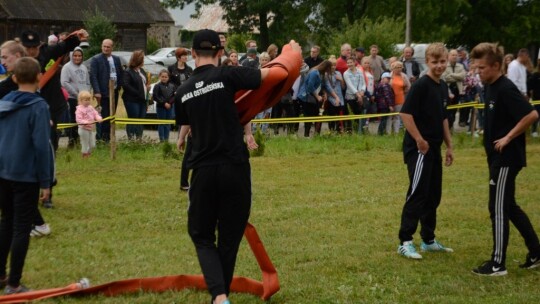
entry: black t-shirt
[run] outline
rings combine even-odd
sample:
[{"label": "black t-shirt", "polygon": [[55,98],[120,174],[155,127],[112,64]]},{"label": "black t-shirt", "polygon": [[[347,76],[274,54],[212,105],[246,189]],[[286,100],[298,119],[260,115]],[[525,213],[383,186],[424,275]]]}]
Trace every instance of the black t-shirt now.
[{"label": "black t-shirt", "polygon": [[[427,75],[424,75],[413,84],[402,107],[401,112],[412,115],[415,123],[421,135],[429,144],[431,148],[440,148],[444,138],[444,133],[443,122],[447,117],[447,112],[446,108],[449,100],[447,84],[442,80],[438,83]],[[406,131],[403,142],[403,149],[404,155],[418,151],[416,140]]]},{"label": "black t-shirt", "polygon": [[534,109],[532,105],[526,101],[521,93],[512,81],[502,76],[491,84],[485,86],[485,116],[484,145],[486,152],[489,165],[500,166],[509,166],[522,167],[526,166],[525,137],[524,133],[513,139],[508,145],[504,147],[501,154],[494,150],[494,141],[503,137],[511,131],[522,118],[530,113]]},{"label": "black t-shirt", "polygon": [[187,161],[187,168],[195,168],[203,166],[248,162],[249,154],[243,139],[243,127],[240,123],[238,113],[234,101],[234,96],[237,91],[243,89],[257,89],[261,83],[261,71],[249,68],[228,66],[222,67],[216,67],[212,65],[205,65],[195,69],[191,77],[178,88],[175,99],[177,115],[176,120],[178,125],[190,125],[192,136],[192,151],[191,156]]}]

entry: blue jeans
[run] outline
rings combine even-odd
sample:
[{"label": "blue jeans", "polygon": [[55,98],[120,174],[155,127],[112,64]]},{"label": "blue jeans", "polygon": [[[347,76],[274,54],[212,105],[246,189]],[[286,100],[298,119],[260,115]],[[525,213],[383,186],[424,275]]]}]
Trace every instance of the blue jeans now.
[{"label": "blue jeans", "polygon": [[[146,103],[132,102],[123,101],[124,103],[128,117],[129,118],[137,119],[141,118],[145,118],[146,114],[147,107]],[[143,125],[131,125],[127,124],[126,129],[128,139],[141,139],[143,131]]]},{"label": "blue jeans", "polygon": [[[173,108],[171,106],[171,108],[167,110],[166,108],[156,107],[156,112],[158,120],[159,119],[169,120],[172,119],[173,112]],[[170,124],[160,124],[158,127],[158,132],[160,141],[168,141],[169,137],[170,129],[171,128]]]}]

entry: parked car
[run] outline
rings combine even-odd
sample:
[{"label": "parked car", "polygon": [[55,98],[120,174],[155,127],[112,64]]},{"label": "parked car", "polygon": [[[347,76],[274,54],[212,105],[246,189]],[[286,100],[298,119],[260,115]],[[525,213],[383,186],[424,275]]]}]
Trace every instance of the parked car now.
[{"label": "parked car", "polygon": [[[165,48],[162,48],[157,50],[148,56],[150,59],[158,64],[166,67],[171,65],[174,64],[177,60],[175,55],[176,47],[169,47]],[[190,49],[186,49],[188,52],[188,60],[191,59],[191,51]]]}]

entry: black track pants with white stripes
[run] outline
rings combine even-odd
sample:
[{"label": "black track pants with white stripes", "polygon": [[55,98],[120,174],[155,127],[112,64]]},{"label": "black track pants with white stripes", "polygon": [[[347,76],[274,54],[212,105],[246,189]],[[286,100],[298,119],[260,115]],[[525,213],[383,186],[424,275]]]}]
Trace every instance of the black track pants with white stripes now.
[{"label": "black track pants with white stripes", "polygon": [[493,241],[492,261],[501,264],[505,264],[509,235],[509,220],[513,223],[524,239],[529,252],[535,254],[540,252],[540,247],[539,240],[526,213],[517,204],[515,198],[515,180],[521,168],[490,166],[489,197],[489,210],[492,223]]},{"label": "black track pants with white stripes", "polygon": [[442,185],[442,161],[440,147],[431,147],[425,155],[419,152],[408,155],[405,159],[407,166],[410,183],[407,193],[406,201],[402,211],[401,224],[399,234],[399,238],[402,243],[406,241],[411,241],[420,221],[421,229],[420,233],[422,238],[425,242],[429,242],[435,238],[435,231],[437,219],[436,211],[441,199]]}]

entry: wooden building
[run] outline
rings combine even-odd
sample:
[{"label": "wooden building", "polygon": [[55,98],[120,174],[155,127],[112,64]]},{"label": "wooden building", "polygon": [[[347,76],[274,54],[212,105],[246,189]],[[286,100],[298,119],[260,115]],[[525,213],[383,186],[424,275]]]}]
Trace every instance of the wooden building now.
[{"label": "wooden building", "polygon": [[161,5],[159,0],[0,0],[0,42],[18,37],[23,31],[31,29],[39,33],[42,41],[46,41],[47,37],[52,33],[69,32],[83,27],[85,12],[92,12],[99,10],[115,24],[117,29],[117,36],[113,39],[120,44],[122,50],[146,49],[147,31],[151,26],[165,27],[165,33],[169,27],[169,35],[165,35],[165,39],[170,38],[173,34],[174,21],[168,12]]}]

